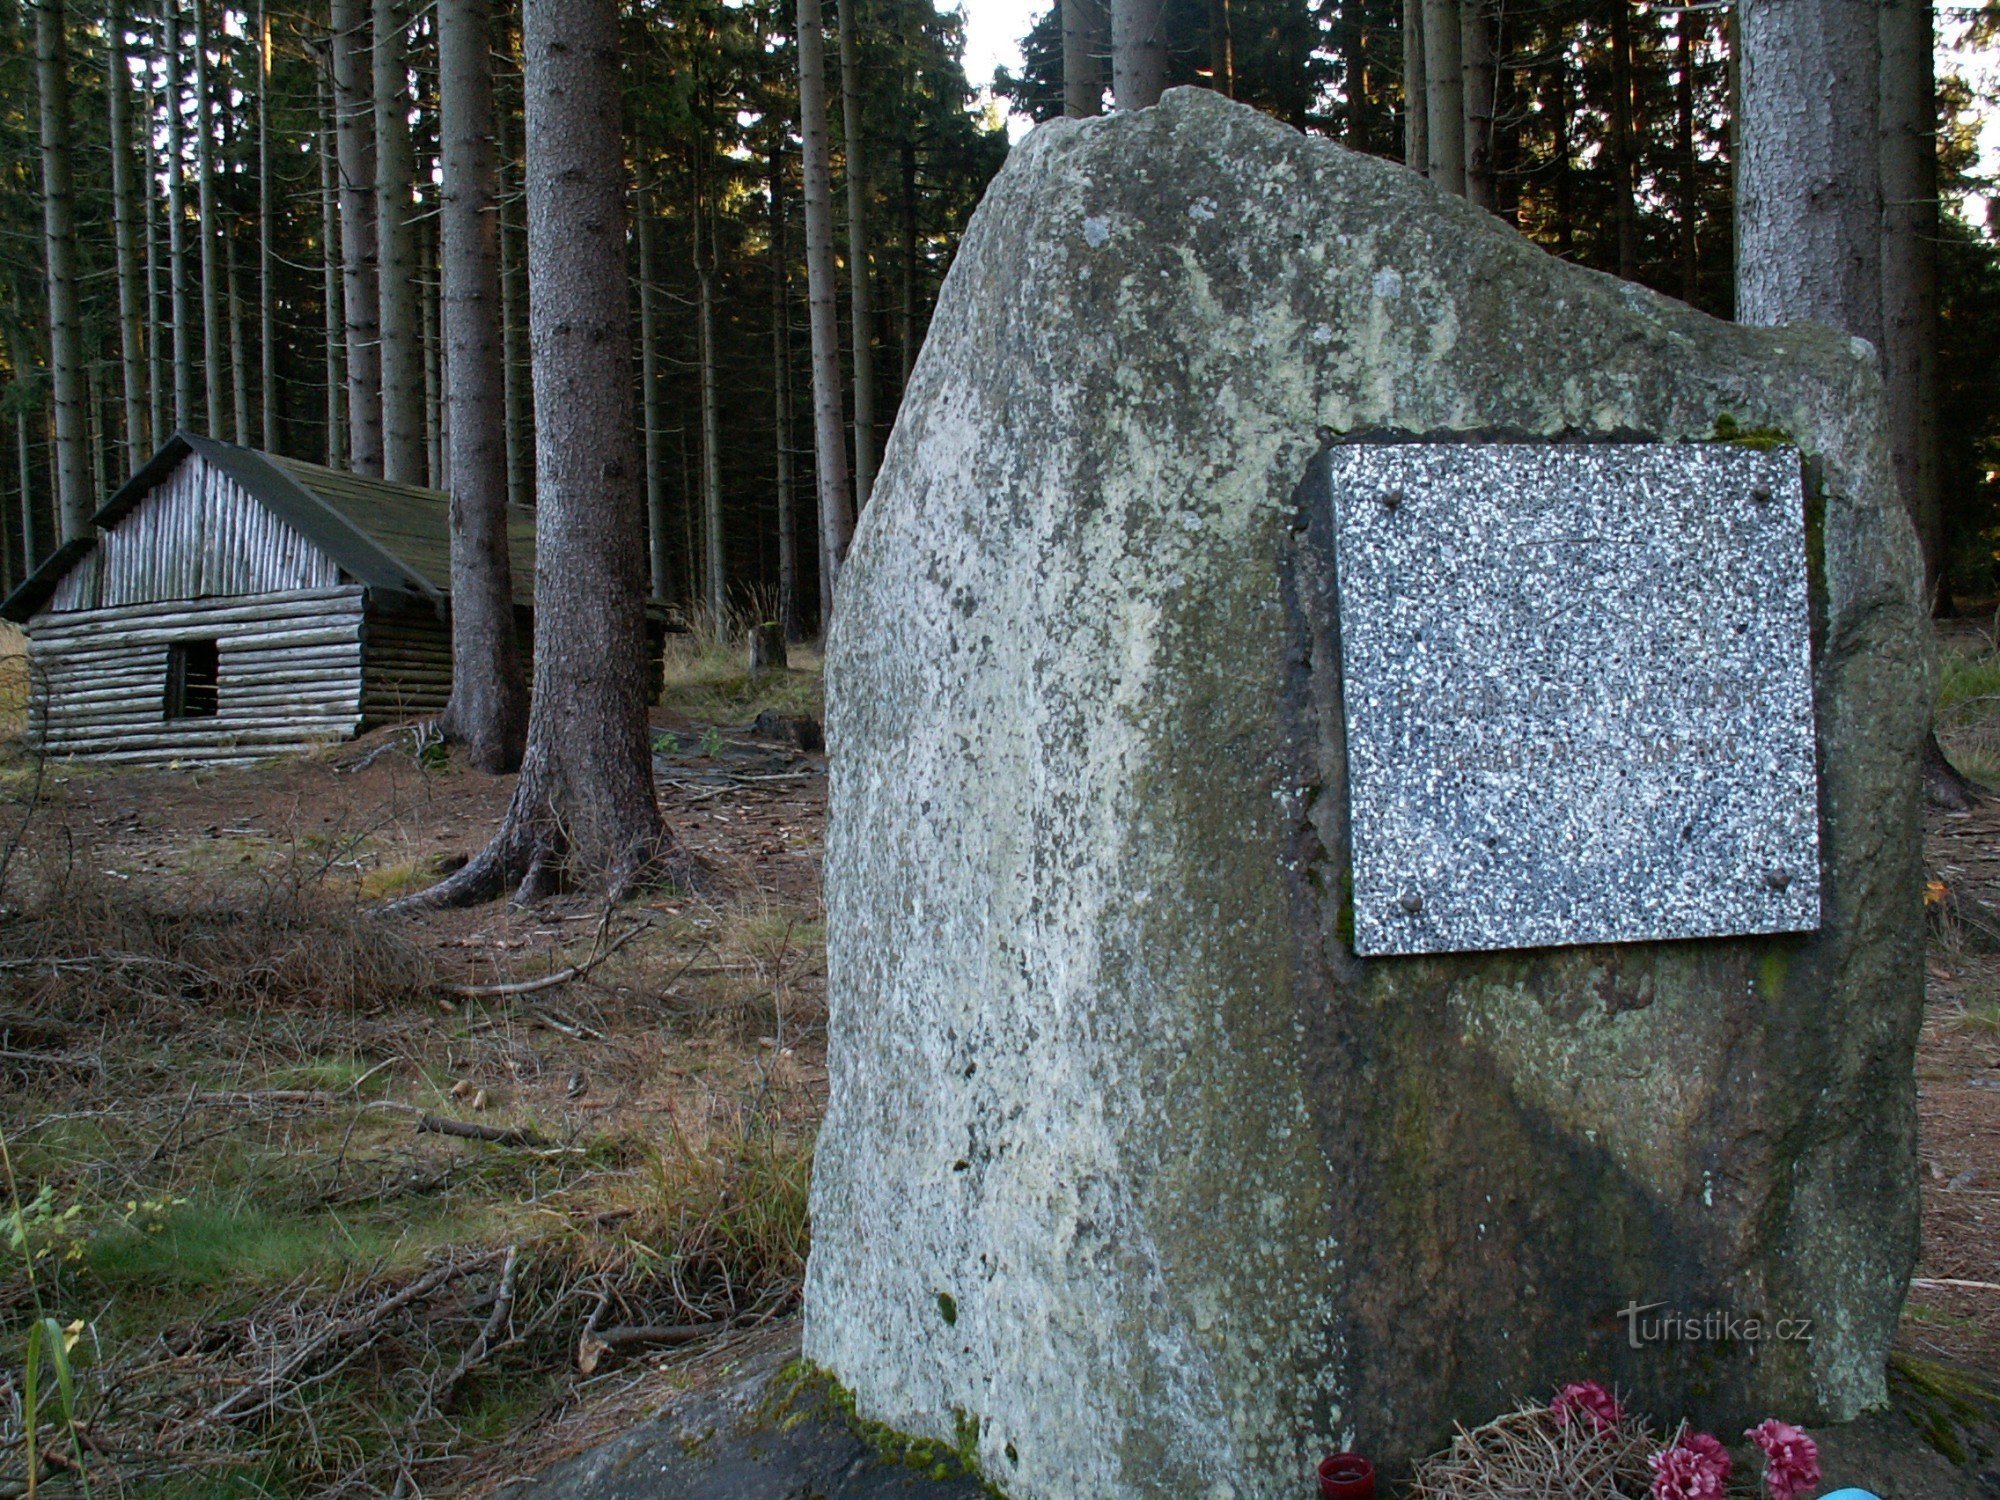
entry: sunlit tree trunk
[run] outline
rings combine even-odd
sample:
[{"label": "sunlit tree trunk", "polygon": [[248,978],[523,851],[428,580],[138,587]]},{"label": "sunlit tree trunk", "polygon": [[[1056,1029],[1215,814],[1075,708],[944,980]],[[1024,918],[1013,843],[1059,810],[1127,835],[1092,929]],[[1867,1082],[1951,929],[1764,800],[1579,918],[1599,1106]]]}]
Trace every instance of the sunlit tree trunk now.
[{"label": "sunlit tree trunk", "polygon": [[1063,59],[1064,114],[1074,119],[1103,113],[1104,65],[1109,49],[1109,27],[1104,0],[1057,0],[1061,7]]},{"label": "sunlit tree trunk", "polygon": [[209,28],[206,18],[206,0],[192,0],[194,121],[197,185],[200,284],[202,307],[205,430],[211,437],[222,437],[227,411],[224,330],[225,298],[216,213],[215,120],[208,55]]},{"label": "sunlit tree trunk", "polygon": [[1699,259],[1698,228],[1701,210],[1698,165],[1695,141],[1694,98],[1697,35],[1704,24],[1701,11],[1683,10],[1678,17],[1676,32],[1676,154],[1678,182],[1677,227],[1682,300],[1693,304],[1699,292]]},{"label": "sunlit tree trunk", "polygon": [[1156,105],[1165,85],[1167,57],[1164,33],[1164,0],[1110,0],[1113,91],[1115,107],[1124,112]]},{"label": "sunlit tree trunk", "polygon": [[1629,280],[1638,275],[1638,224],[1636,150],[1633,111],[1633,48],[1629,0],[1617,0],[1611,11],[1612,90],[1611,105],[1614,228],[1616,236],[1618,275]]},{"label": "sunlit tree trunk", "polygon": [[1425,53],[1429,176],[1439,187],[1461,195],[1465,192],[1465,99],[1461,48],[1462,28],[1458,0],[1423,0],[1423,33]]},{"label": "sunlit tree trunk", "polygon": [[108,139],[112,182],[126,473],[135,472],[147,457],[149,448],[142,336],[143,289],[140,280],[138,241],[140,214],[135,192],[130,123],[130,72],[124,0],[111,0],[106,16],[106,93],[108,109]]},{"label": "sunlit tree trunk", "polygon": [[[697,309],[697,350],[702,438],[702,509],[704,524],[704,569],[707,606],[713,628],[719,631],[726,625],[728,597],[727,555],[721,479],[719,406],[714,325],[714,255],[704,172],[696,165],[691,222]],[[697,159],[706,148],[704,143],[697,143]]]},{"label": "sunlit tree trunk", "polygon": [[686,877],[693,866],[660,821],[651,769],[644,617],[644,543],[632,392],[618,0],[524,0],[532,352],[538,419],[538,491],[534,674],[531,716],[521,773],[506,818],[490,845],[426,900],[463,902],[488,897],[518,877],[518,901],[536,901],[566,884],[593,886],[614,899],[654,876]]},{"label": "sunlit tree trunk", "polygon": [[854,445],[853,493],[856,512],[865,507],[870,496],[875,469],[875,427],[876,389],[873,343],[875,325],[871,260],[867,223],[866,147],[861,90],[857,10],[861,0],[839,0],[838,19],[846,189],[854,407],[853,411]]},{"label": "sunlit tree trunk", "polygon": [[88,535],[92,506],[89,469],[84,354],[78,292],[71,153],[71,127],[65,6],[61,0],[38,0],[36,15],[36,62],[39,98],[46,297],[55,421],[56,490],[61,531],[64,541]]},{"label": "sunlit tree trunk", "polygon": [[1402,22],[1404,121],[1404,163],[1413,170],[1425,174],[1429,173],[1428,74],[1424,43],[1424,0],[1403,0]]},{"label": "sunlit tree trunk", "polygon": [[256,93],[257,123],[259,258],[259,376],[263,447],[273,453],[281,447],[276,374],[277,338],[275,263],[273,252],[269,106],[269,81],[272,62],[272,30],[266,0],[260,0],[257,15],[258,72]]},{"label": "sunlit tree trunk", "polygon": [[383,393],[375,188],[376,176],[372,78],[368,62],[370,43],[366,0],[331,0],[331,52],[340,188],[349,462],[355,472],[378,477],[383,473]]},{"label": "sunlit tree trunk", "polygon": [[774,442],[778,554],[778,615],[787,640],[797,640],[800,632],[795,504],[791,446],[793,438],[791,405],[789,277],[782,132],[772,132],[769,156],[770,245],[772,296],[772,346]]},{"label": "sunlit tree trunk", "polygon": [[1931,587],[1938,589],[1943,559],[1936,410],[1938,324],[1937,247],[1939,237],[1933,25],[1929,0],[1883,0],[1881,8],[1880,160],[1883,206],[1882,269],[1882,354],[1891,433],[1891,450],[1898,486],[1920,537]]},{"label": "sunlit tree trunk", "polygon": [[347,460],[347,425],[344,368],[345,338],[338,180],[332,100],[327,67],[320,68],[318,82],[320,127],[316,139],[321,191],[321,261],[323,306],[326,461],[329,467],[344,468]]},{"label": "sunlit tree trunk", "polygon": [[1490,210],[1495,207],[1495,187],[1492,156],[1495,100],[1494,18],[1487,0],[1461,0],[1461,41],[1465,193],[1469,200]]},{"label": "sunlit tree trunk", "polygon": [[167,339],[162,338],[161,312],[163,297],[161,278],[160,213],[155,177],[153,143],[158,112],[150,68],[145,69],[147,81],[142,94],[144,129],[140,149],[142,195],[145,234],[144,243],[146,290],[145,342],[147,365],[148,424],[149,445],[156,448],[166,437],[168,388],[165,359]]},{"label": "sunlit tree trunk", "polygon": [[652,597],[663,602],[671,598],[671,547],[663,452],[664,405],[658,341],[660,334],[656,207],[650,175],[656,169],[647,161],[643,167],[635,204],[640,316],[642,413],[649,554],[649,574]]},{"label": "sunlit tree trunk", "polygon": [[164,19],[163,69],[165,73],[168,145],[167,188],[174,411],[173,418],[177,431],[193,429],[194,393],[193,308],[191,304],[187,238],[185,143],[180,0],[161,0]]},{"label": "sunlit tree trunk", "polygon": [[807,256],[820,557],[820,625],[823,633],[831,624],[839,576],[854,526],[843,424],[831,196],[831,178],[826,116],[824,34],[820,0],[798,0],[798,39],[803,188]]},{"label": "sunlit tree trunk", "polygon": [[491,68],[489,0],[438,0],[438,50],[441,166],[440,269],[448,357],[452,574],[453,690],[441,722],[447,737],[465,746],[473,765],[490,772],[510,771],[520,764],[527,721],[526,684],[515,638],[507,523],[506,439],[500,293],[498,196]]},{"label": "sunlit tree trunk", "polygon": [[373,38],[372,65],[375,147],[375,206],[378,240],[380,359],[383,436],[383,476],[392,481],[421,484],[427,481],[421,303],[413,226],[413,148],[409,126],[406,21],[402,0],[373,0]]}]

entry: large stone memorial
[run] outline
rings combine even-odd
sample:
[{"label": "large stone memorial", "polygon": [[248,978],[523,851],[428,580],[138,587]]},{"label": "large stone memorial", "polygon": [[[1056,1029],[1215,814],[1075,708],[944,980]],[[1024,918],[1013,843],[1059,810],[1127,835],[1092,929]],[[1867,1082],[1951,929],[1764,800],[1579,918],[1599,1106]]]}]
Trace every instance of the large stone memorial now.
[{"label": "large stone memorial", "polygon": [[1202,91],[1171,91],[1157,110],[1037,129],[994,182],[953,267],[844,577],[827,667],[834,796],[826,856],[832,1093],[815,1165],[805,1344],[873,1420],[959,1445],[1012,1497],[1299,1495],[1318,1455],[1351,1444],[1394,1467],[1472,1423],[1573,1378],[1615,1382],[1637,1406],[1732,1432],[1762,1415],[1840,1421],[1874,1402],[1917,1240],[1912,1055],[1921,997],[1917,766],[1930,680],[1915,541],[1893,497],[1873,352],[1824,328],[1742,329],[1545,255],[1470,203]]}]

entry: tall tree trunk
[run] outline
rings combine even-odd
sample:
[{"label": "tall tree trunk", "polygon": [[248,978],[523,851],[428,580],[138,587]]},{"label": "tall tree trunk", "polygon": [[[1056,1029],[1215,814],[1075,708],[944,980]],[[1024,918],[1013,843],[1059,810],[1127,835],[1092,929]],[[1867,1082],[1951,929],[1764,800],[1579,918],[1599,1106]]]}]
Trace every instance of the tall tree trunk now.
[{"label": "tall tree trunk", "polygon": [[141,311],[144,294],[140,282],[138,246],[139,212],[135,194],[130,125],[130,72],[126,38],[127,26],[124,0],[113,0],[107,10],[106,87],[113,201],[126,473],[136,472],[149,453],[145,401]]},{"label": "tall tree trunk", "polygon": [[511,226],[506,204],[511,178],[507,131],[509,116],[505,109],[496,110],[496,140],[501,201],[496,213],[499,230],[508,504],[524,508],[534,502],[533,418],[525,341],[528,294],[518,261],[517,240]]},{"label": "tall tree trunk", "polygon": [[315,149],[319,158],[321,203],[321,243],[324,350],[325,422],[325,459],[328,467],[345,468],[347,461],[347,422],[344,373],[345,329],[336,141],[329,62],[318,71],[319,123]]},{"label": "tall tree trunk", "polygon": [[191,305],[187,239],[185,129],[180,12],[180,0],[161,0],[165,22],[163,69],[167,86],[169,263],[174,409],[173,419],[176,430],[192,430],[194,420],[194,392],[193,309]]},{"label": "tall tree trunk", "polygon": [[851,536],[853,517],[842,416],[841,379],[825,90],[824,33],[820,0],[798,0],[798,39],[803,190],[807,256],[820,557],[820,621],[823,634],[831,625],[838,580]]},{"label": "tall tree trunk", "polygon": [[1630,0],[1614,0],[1611,11],[1612,96],[1611,101],[1612,159],[1614,186],[1613,212],[1619,277],[1634,280],[1638,273],[1638,239],[1636,151],[1633,112],[1633,53]]},{"label": "tall tree trunk", "polygon": [[437,259],[432,244],[432,236],[421,217],[415,224],[417,244],[417,277],[420,290],[423,381],[423,424],[426,482],[431,489],[445,488],[445,473],[443,403],[443,356],[439,323],[441,314]]},{"label": "tall tree trunk", "polygon": [[251,440],[251,423],[248,364],[246,350],[244,300],[241,293],[239,261],[234,223],[224,227],[223,238],[224,279],[227,287],[227,309],[232,409],[231,440],[241,446],[248,446]]},{"label": "tall tree trunk", "polygon": [[1108,19],[1105,13],[1105,0],[1057,0],[1061,7],[1064,114],[1071,118],[1088,117],[1103,113],[1104,59],[1108,49]]},{"label": "tall tree trunk", "polygon": [[412,221],[414,162],[408,115],[406,19],[402,0],[373,0],[372,70],[375,144],[375,205],[378,240],[380,359],[383,437],[382,476],[393,481],[422,485],[427,479],[420,297]]},{"label": "tall tree trunk", "polygon": [[900,362],[898,406],[910,383],[918,347],[916,331],[916,307],[918,292],[918,262],[919,252],[917,156],[915,141],[906,133],[900,147],[900,164],[902,251],[900,270],[898,323],[898,343]]},{"label": "tall tree trunk", "polygon": [[143,97],[144,130],[140,156],[145,220],[146,337],[149,449],[162,444],[167,430],[165,345],[161,324],[162,293],[159,213],[152,146],[158,113],[152,81],[153,70],[148,68]]},{"label": "tall tree trunk", "polygon": [[1881,188],[1878,129],[1879,67],[1877,0],[1747,0],[1740,11],[1742,152],[1738,165],[1737,318],[1744,323],[1776,324],[1799,320],[1819,321],[1874,342],[1881,338]]},{"label": "tall tree trunk", "polygon": [[[658,601],[671,599],[671,546],[663,451],[664,435],[664,393],[658,342],[660,334],[656,208],[649,176],[642,175],[635,203],[640,313],[642,412],[651,594]],[[642,164],[642,174],[649,174],[656,169],[649,162]]]},{"label": "tall tree trunk", "polygon": [[1701,209],[1694,113],[1696,42],[1699,30],[1704,24],[1702,12],[1683,9],[1678,18],[1676,32],[1676,153],[1678,182],[1677,227],[1682,300],[1694,304],[1699,292],[1699,252],[1698,231]]},{"label": "tall tree trunk", "polygon": [[71,125],[65,7],[61,0],[37,0],[36,55],[39,98],[47,309],[55,420],[56,489],[61,530],[64,541],[87,536],[92,511],[86,426],[85,362],[78,291],[71,153]]},{"label": "tall tree trunk", "polygon": [[22,571],[23,578],[34,571],[40,560],[39,556],[34,511],[32,477],[32,449],[26,409],[18,409],[15,416],[16,458],[21,504],[19,519],[23,562]]},{"label": "tall tree trunk", "polygon": [[[697,297],[697,350],[700,404],[706,602],[712,628],[719,632],[726,628],[728,596],[727,556],[720,463],[720,426],[713,307],[714,256],[704,175],[697,163],[692,218],[692,244]],[[705,134],[696,152],[707,150]]]},{"label": "tall tree trunk", "polygon": [[1429,152],[1429,176],[1436,185],[1460,196],[1465,193],[1465,105],[1459,0],[1422,0],[1427,92],[1427,133]]},{"label": "tall tree trunk", "polygon": [[1165,86],[1167,59],[1164,30],[1164,0],[1110,0],[1114,107],[1124,112],[1156,105]]},{"label": "tall tree trunk", "polygon": [[782,131],[772,132],[769,172],[774,418],[774,443],[778,554],[778,611],[780,624],[788,641],[798,640],[800,633],[795,502],[791,447],[793,439],[791,403],[790,348],[790,311]]},{"label": "tall tree trunk", "polygon": [[331,52],[339,168],[345,328],[349,463],[356,473],[379,477],[383,472],[383,394],[375,189],[376,175],[372,78],[367,59],[370,49],[367,0],[331,0]]},{"label": "tall tree trunk", "polygon": [[1428,88],[1428,70],[1424,41],[1424,0],[1403,0],[1402,17],[1404,122],[1404,163],[1413,170],[1426,175],[1429,171]]},{"label": "tall tree trunk", "polygon": [[867,197],[864,134],[856,14],[859,0],[839,0],[838,20],[846,187],[853,380],[854,471],[853,476],[854,507],[858,514],[870,497],[875,469],[875,378],[873,353],[874,317],[871,262],[867,226]]},{"label": "tall tree trunk", "polygon": [[204,424],[209,437],[222,437],[226,413],[224,328],[225,292],[219,252],[214,137],[216,124],[207,54],[209,33],[204,0],[192,0],[196,156],[200,279],[203,329]]},{"label": "tall tree trunk", "polygon": [[1208,14],[1212,86],[1227,97],[1235,98],[1235,63],[1233,25],[1230,0],[1208,0]]},{"label": "tall tree trunk", "polygon": [[1494,51],[1494,18],[1488,0],[1461,0],[1461,38],[1465,195],[1473,202],[1491,211],[1495,206],[1495,181],[1493,163],[1493,138],[1496,78]]},{"label": "tall tree trunk", "polygon": [[1883,207],[1882,266],[1882,353],[1894,468],[1900,492],[1922,543],[1928,582],[1934,593],[1940,588],[1943,546],[1938,467],[1936,408],[1938,323],[1936,246],[1939,238],[1933,26],[1929,0],[1884,0],[1881,9],[1880,161]]},{"label": "tall tree trunk", "polygon": [[632,405],[618,0],[524,0],[524,26],[533,374],[537,388],[539,484],[534,671],[531,717],[520,777],[503,825],[486,849],[428,899],[479,900],[519,876],[519,901],[533,901],[567,883],[595,885],[617,898],[654,874],[691,874],[691,863],[660,822],[651,771],[644,613],[644,542]]},{"label": "tall tree trunk", "polygon": [[506,436],[500,294],[498,195],[491,68],[489,0],[440,0],[437,14],[441,160],[440,259],[450,404],[453,687],[440,724],[446,737],[464,746],[475,768],[494,773],[514,770],[521,763],[528,711],[526,687],[515,635],[507,528]]},{"label": "tall tree trunk", "polygon": [[263,449],[275,454],[281,447],[276,374],[277,346],[275,266],[272,241],[272,211],[269,114],[269,80],[272,62],[272,32],[267,0],[259,0],[257,16],[258,72],[256,96],[257,114],[259,260],[259,375]]}]

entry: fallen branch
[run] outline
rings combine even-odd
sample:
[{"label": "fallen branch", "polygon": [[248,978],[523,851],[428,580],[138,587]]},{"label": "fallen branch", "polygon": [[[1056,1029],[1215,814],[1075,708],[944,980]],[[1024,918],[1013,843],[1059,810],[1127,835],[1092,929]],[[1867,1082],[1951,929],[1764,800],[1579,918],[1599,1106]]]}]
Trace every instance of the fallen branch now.
[{"label": "fallen branch", "polygon": [[605,1357],[647,1348],[679,1347],[734,1329],[746,1327],[765,1320],[770,1314],[752,1310],[729,1318],[697,1324],[675,1325],[635,1325],[615,1327],[599,1333],[588,1325],[579,1340],[578,1363],[580,1372],[587,1376],[593,1374]]},{"label": "fallen branch", "polygon": [[443,987],[446,993],[462,998],[504,998],[535,993],[569,983],[586,975],[650,925],[640,921],[608,945],[594,946],[591,955],[581,963],[532,980],[482,985],[450,985]]},{"label": "fallen branch", "polygon": [[431,1133],[504,1145],[534,1148],[545,1148],[553,1144],[548,1139],[524,1127],[502,1127],[484,1126],[432,1115],[419,1110],[415,1129],[420,1133]]},{"label": "fallen branch", "polygon": [[2000,1292],[2000,1283],[1961,1279],[1945,1278],[1936,1279],[1926,1278],[1912,1278],[1909,1284],[1912,1288],[1931,1289],[1953,1289],[1991,1291]]},{"label": "fallen branch", "polygon": [[471,1370],[488,1358],[498,1345],[511,1315],[516,1293],[516,1273],[518,1261],[518,1246],[509,1246],[496,1291],[493,1309],[475,1340],[441,1382],[432,1401],[439,1406],[449,1400],[455,1388]]}]

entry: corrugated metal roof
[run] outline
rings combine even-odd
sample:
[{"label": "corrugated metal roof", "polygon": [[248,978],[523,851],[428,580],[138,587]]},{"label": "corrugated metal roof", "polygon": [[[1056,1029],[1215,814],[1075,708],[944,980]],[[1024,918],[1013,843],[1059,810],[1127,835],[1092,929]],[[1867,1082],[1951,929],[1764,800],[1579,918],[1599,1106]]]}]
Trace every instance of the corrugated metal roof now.
[{"label": "corrugated metal roof", "polygon": [[[350,474],[184,432],[175,434],[92,518],[93,532],[109,531],[192,453],[219,468],[328,555],[349,577],[378,592],[403,593],[441,603],[448,595],[450,578],[449,497],[442,492]],[[94,537],[66,543],[0,605],[0,617],[22,622],[45,605],[59,582],[95,545]],[[509,532],[513,594],[518,605],[531,605],[533,596],[534,520],[531,512],[509,509]]]}]

